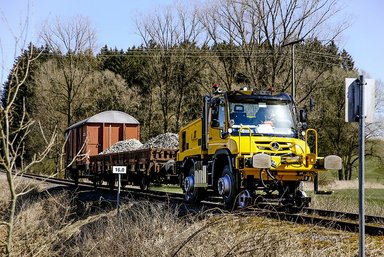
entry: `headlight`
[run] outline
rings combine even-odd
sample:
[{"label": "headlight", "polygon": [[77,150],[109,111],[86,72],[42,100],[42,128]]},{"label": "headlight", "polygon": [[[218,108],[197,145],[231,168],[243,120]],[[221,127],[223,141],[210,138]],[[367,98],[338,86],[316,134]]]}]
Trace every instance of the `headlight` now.
[{"label": "headlight", "polygon": [[328,170],[341,170],[342,168],[342,160],[339,156],[333,155],[329,155],[324,158],[324,168]]},{"label": "headlight", "polygon": [[270,168],[271,166],[271,156],[263,153],[261,153],[253,155],[252,166],[255,168],[263,169],[266,168]]}]

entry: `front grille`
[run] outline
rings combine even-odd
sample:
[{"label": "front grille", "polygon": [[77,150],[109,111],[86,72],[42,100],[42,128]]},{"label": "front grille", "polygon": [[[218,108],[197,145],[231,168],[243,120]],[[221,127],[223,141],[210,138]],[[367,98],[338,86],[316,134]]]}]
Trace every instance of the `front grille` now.
[{"label": "front grille", "polygon": [[274,155],[284,155],[291,154],[292,152],[292,148],[294,144],[290,142],[278,141],[255,141],[257,151],[260,152],[268,153]]}]

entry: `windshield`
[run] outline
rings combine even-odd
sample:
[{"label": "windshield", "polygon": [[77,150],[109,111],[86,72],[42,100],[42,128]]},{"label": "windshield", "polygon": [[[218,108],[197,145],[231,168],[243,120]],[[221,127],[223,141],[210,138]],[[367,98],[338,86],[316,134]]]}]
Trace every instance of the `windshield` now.
[{"label": "windshield", "polygon": [[[295,132],[293,119],[289,104],[280,101],[278,102],[270,102],[248,103],[242,103],[230,102],[230,122],[233,132],[233,134],[238,135],[239,126],[246,126],[250,128],[253,134],[273,135],[284,136],[293,136]],[[240,132],[243,134],[249,134],[249,129],[244,129]]]}]

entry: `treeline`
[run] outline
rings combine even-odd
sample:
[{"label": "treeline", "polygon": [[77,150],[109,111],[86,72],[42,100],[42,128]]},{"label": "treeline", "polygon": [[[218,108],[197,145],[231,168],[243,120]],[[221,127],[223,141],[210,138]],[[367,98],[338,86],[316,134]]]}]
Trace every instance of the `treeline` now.
[{"label": "treeline", "polygon": [[202,96],[210,92],[212,83],[220,84],[223,89],[230,90],[246,86],[260,90],[273,86],[275,91],[290,92],[292,85],[292,46],[282,46],[296,39],[305,39],[295,46],[295,64],[296,104],[303,108],[312,96],[317,102],[310,116],[310,125],[318,129],[320,153],[343,155],[345,171],[342,176],[348,177],[351,172],[357,140],[354,126],[344,123],[344,78],[356,76],[353,59],[345,50],[338,47],[333,40],[341,31],[333,31],[329,40],[320,40],[323,34],[318,32],[334,14],[336,2],[307,0],[305,5],[300,5],[295,1],[285,2],[271,0],[258,2],[250,1],[217,1],[203,9],[180,8],[152,15],[138,22],[138,29],[143,41],[141,45],[122,50],[106,45],[98,50],[93,49],[95,33],[87,19],[77,18],[67,22],[59,20],[44,27],[41,34],[45,44],[42,48],[32,44],[17,59],[5,85],[2,100],[4,105],[14,85],[24,74],[28,75],[17,97],[13,119],[15,130],[24,113],[28,113],[28,118],[36,121],[23,145],[26,159],[40,151],[45,139],[38,135],[42,130],[47,137],[58,131],[56,146],[47,163],[52,167],[58,167],[64,131],[71,124],[105,110],[119,110],[129,113],[140,121],[142,141],[163,132],[177,132],[182,126],[201,115]]}]

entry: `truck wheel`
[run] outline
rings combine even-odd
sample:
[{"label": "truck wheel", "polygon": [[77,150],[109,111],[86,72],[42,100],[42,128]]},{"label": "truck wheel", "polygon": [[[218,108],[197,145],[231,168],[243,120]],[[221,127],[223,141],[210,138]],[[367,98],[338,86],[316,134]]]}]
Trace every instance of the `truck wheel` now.
[{"label": "truck wheel", "polygon": [[236,184],[235,176],[231,171],[228,164],[226,166],[225,164],[223,171],[222,176],[218,181],[218,193],[223,197],[224,203],[224,207],[227,209],[231,209],[234,207],[234,203],[237,195],[237,191]]},{"label": "truck wheel", "polygon": [[189,203],[194,203],[198,202],[203,198],[204,190],[203,188],[197,188],[194,186],[195,182],[194,173],[194,167],[192,167],[189,169],[188,176],[184,178],[183,184],[183,188],[184,196],[185,200]]}]

